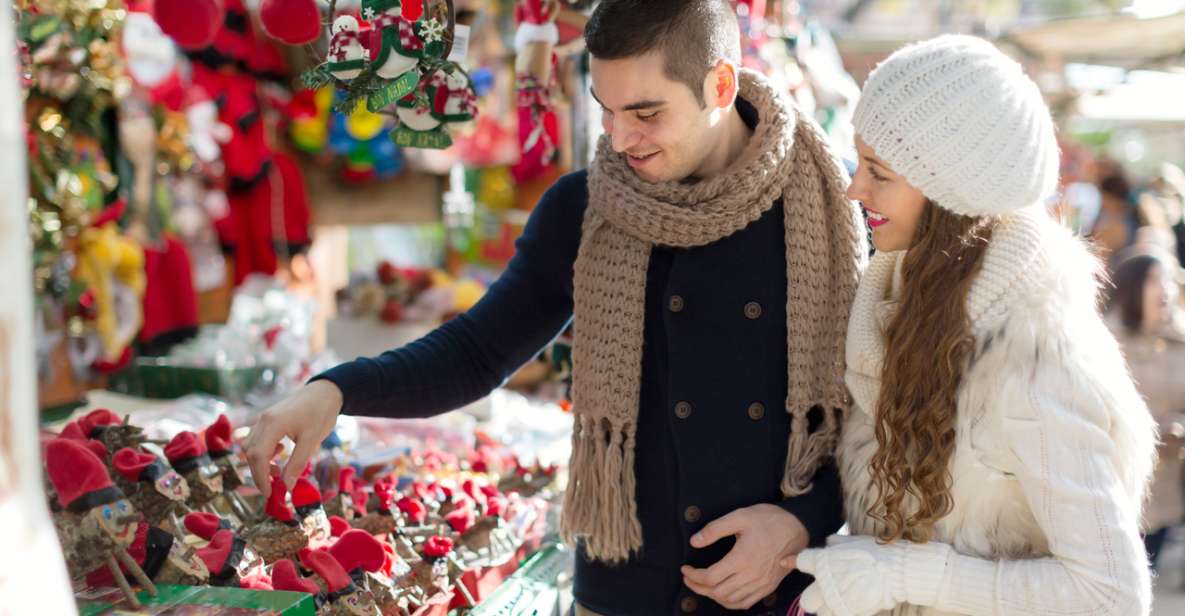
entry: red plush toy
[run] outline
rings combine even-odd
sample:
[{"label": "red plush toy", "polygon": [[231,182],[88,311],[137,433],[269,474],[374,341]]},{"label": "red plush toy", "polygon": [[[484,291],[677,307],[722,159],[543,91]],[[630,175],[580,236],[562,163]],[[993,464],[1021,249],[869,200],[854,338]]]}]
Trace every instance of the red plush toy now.
[{"label": "red plush toy", "polygon": [[321,16],[315,0],[263,0],[260,6],[259,15],[264,29],[270,36],[290,45],[303,45],[317,40],[321,33]]},{"label": "red plush toy", "polygon": [[222,0],[154,0],[152,10],[153,17],[163,32],[171,37],[183,48],[193,50],[203,49],[213,43],[215,36],[224,23],[225,7]]}]

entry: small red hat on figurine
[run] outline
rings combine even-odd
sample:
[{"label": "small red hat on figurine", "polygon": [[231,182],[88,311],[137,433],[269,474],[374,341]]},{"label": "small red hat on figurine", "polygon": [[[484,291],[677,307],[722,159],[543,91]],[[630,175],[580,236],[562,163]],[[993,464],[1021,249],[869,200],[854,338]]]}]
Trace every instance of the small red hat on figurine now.
[{"label": "small red hat on figurine", "polygon": [[229,521],[212,513],[204,512],[194,512],[186,515],[183,522],[187,530],[191,533],[210,542],[216,534],[221,530],[230,530],[231,526]]},{"label": "small red hat on figurine", "polygon": [[232,431],[232,427],[226,415],[222,413],[216,421],[207,428],[204,435],[207,449],[211,456],[219,456],[231,453],[233,448]]},{"label": "small red hat on figurine", "polygon": [[381,542],[368,532],[360,529],[354,529],[347,532],[335,543],[329,548],[329,552],[334,556],[346,571],[353,571],[360,568],[370,572],[377,572],[382,568],[387,557]]},{"label": "small red hat on figurine", "polygon": [[46,446],[46,465],[48,476],[56,491],[61,505],[78,513],[82,513],[100,505],[115,502],[125,498],[122,492],[113,484],[106,467],[100,458],[81,441],[64,438],[56,438]]},{"label": "small red hat on figurine", "polygon": [[272,574],[272,583],[274,590],[282,591],[303,592],[315,595],[320,594],[320,589],[313,580],[302,577],[298,572],[294,563],[289,559],[280,559],[273,565]]}]

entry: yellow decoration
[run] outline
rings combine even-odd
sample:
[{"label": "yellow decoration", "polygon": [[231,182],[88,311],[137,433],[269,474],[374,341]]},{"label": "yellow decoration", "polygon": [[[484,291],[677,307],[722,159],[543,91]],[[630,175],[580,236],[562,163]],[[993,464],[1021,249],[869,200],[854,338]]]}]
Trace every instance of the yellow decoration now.
[{"label": "yellow decoration", "polygon": [[366,109],[365,101],[359,100],[355,109],[346,120],[346,131],[352,137],[360,141],[367,141],[377,136],[382,129],[384,120],[382,116],[371,112]]},{"label": "yellow decoration", "polygon": [[326,145],[328,137],[328,123],[329,111],[334,95],[334,89],[331,85],[317,90],[314,96],[315,115],[311,117],[299,117],[294,119],[291,126],[291,136],[295,144],[304,151],[313,152],[321,151]]},{"label": "yellow decoration", "polygon": [[508,166],[483,169],[480,173],[476,197],[477,202],[483,204],[490,209],[499,210],[513,209],[516,205],[514,183]]},{"label": "yellow decoration", "polygon": [[430,287],[445,287],[453,285],[455,281],[445,270],[435,269],[430,272],[431,283]]},{"label": "yellow decoration", "polygon": [[471,308],[481,299],[485,292],[485,288],[477,282],[470,280],[461,280],[456,283],[454,287],[454,311],[461,312],[467,311]]},{"label": "yellow decoration", "polygon": [[[143,251],[137,243],[120,235],[114,222],[99,228],[88,228],[80,234],[77,254],[78,260],[74,275],[77,280],[86,284],[94,294],[96,316],[95,327],[102,345],[104,360],[111,362],[117,361],[140,329],[143,321],[142,304],[146,283]],[[126,305],[120,306],[122,314],[117,315],[116,294],[120,292],[119,286],[129,290],[135,297],[134,306]],[[132,316],[132,322],[127,321],[128,316]]]}]

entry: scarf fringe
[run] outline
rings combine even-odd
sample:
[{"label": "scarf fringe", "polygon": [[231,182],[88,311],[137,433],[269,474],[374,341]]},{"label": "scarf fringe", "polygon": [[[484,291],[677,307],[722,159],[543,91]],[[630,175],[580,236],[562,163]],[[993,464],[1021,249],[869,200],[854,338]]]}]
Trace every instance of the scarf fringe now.
[{"label": "scarf fringe", "polygon": [[579,541],[583,542],[584,551],[590,558],[610,564],[623,563],[642,548],[642,530],[637,516],[634,443],[635,425],[612,426],[608,420],[591,417],[577,417],[574,423],[569,483],[564,497],[561,535],[565,541],[574,545]]}]

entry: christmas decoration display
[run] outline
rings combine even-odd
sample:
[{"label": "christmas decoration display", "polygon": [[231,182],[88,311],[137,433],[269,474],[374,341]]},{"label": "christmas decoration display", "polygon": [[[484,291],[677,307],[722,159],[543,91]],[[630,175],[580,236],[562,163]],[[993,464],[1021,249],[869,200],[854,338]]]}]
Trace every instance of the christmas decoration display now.
[{"label": "christmas decoration display", "polygon": [[465,70],[446,57],[453,44],[453,23],[455,19],[451,0],[363,0],[360,11],[363,22],[350,13],[333,15],[327,54],[324,62],[303,75],[304,86],[314,89],[335,84],[343,93],[334,104],[334,110],[345,115],[353,114],[363,101],[367,111],[397,120],[397,125],[389,135],[401,147],[441,149],[452,144],[446,125],[470,121],[476,113],[475,95]]},{"label": "christmas decoration display", "polygon": [[[498,489],[498,471],[520,478],[517,485],[546,489],[541,480],[555,469],[520,464],[486,446],[463,457],[433,449],[405,455],[368,469],[375,479],[370,485],[358,477],[358,467],[341,459],[340,466],[308,463],[290,492],[279,476],[272,476],[265,520],[237,519],[207,511],[188,512],[179,523],[163,511],[184,499],[184,484],[201,482],[202,473],[186,482],[163,462],[140,446],[116,449],[108,469],[100,458],[109,454],[98,438],[115,431],[144,433],[108,410],[98,410],[67,423],[61,436],[46,441],[46,475],[57,501],[56,526],[68,555],[72,575],[93,587],[122,586],[131,594],[133,584],[149,589],[151,583],[214,586],[260,590],[285,590],[313,594],[322,614],[381,614],[385,616],[443,616],[447,607],[471,607],[481,603],[482,589],[509,574],[526,553],[539,545],[540,501]],[[202,459],[218,451],[218,457],[236,457],[230,421],[222,415],[202,433],[180,432],[165,446],[166,456],[186,474],[206,468],[205,477],[223,478],[216,464]],[[324,505],[337,501],[352,517],[325,516]],[[315,478],[335,476],[336,483],[321,491]],[[249,495],[248,486],[235,486]]]}]

